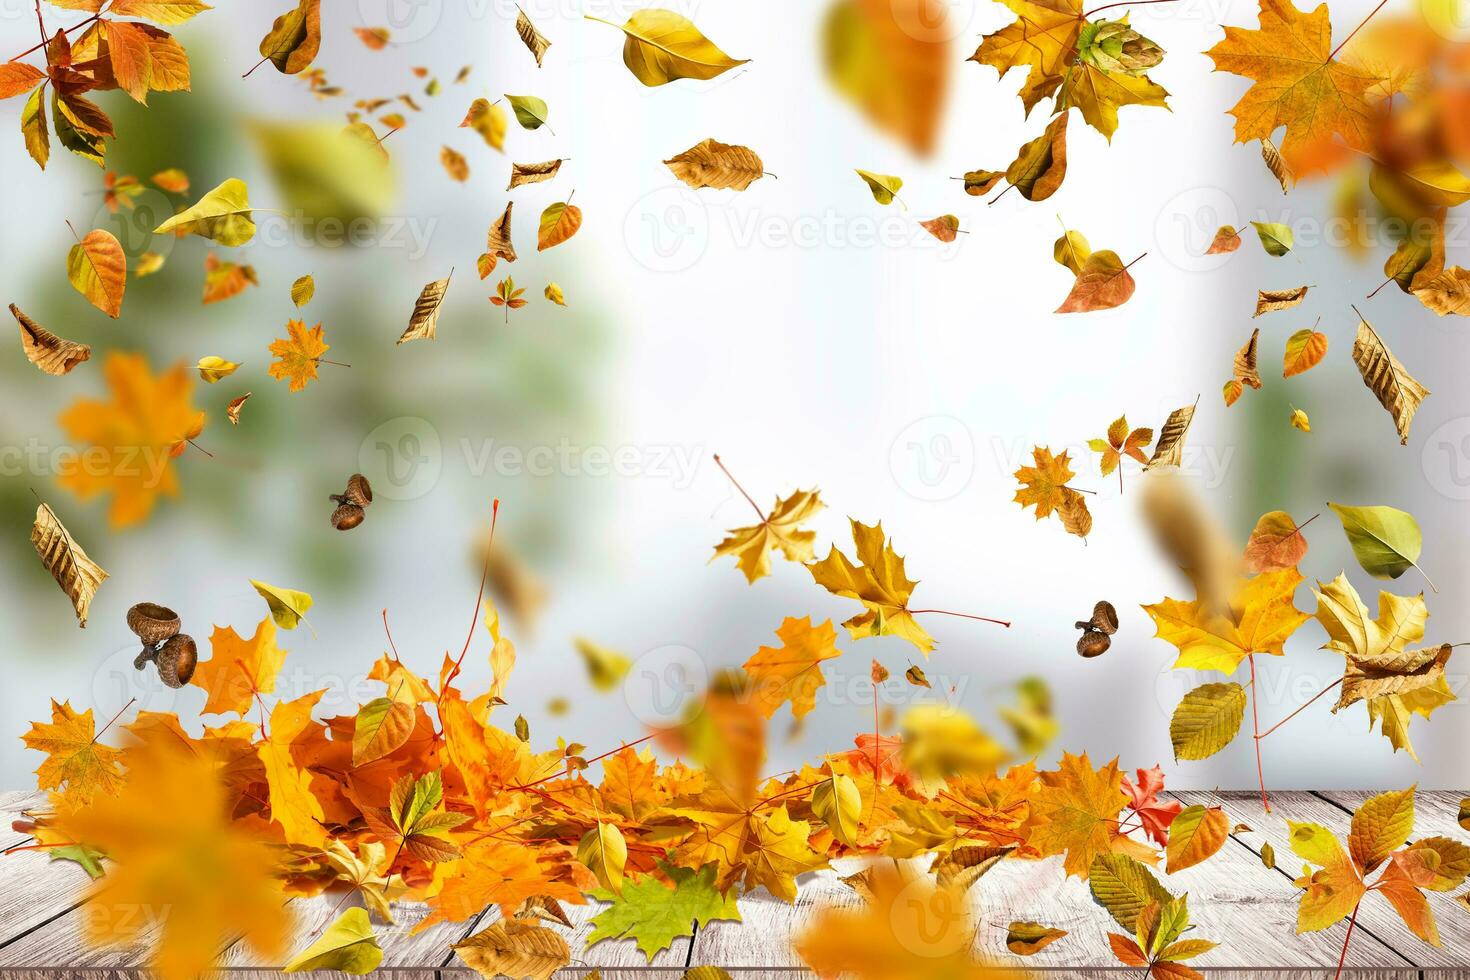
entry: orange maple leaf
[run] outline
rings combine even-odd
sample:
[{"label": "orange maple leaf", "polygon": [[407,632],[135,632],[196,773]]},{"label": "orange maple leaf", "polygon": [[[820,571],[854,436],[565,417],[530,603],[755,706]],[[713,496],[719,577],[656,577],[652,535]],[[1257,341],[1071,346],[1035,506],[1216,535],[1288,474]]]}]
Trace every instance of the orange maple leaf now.
[{"label": "orange maple leaf", "polygon": [[235,712],[244,715],[257,695],[274,692],[276,678],[287,652],[275,645],[276,627],[273,620],[268,616],[259,623],[253,637],[247,641],[240,637],[232,627],[215,627],[210,639],[212,651],[211,659],[199,662],[190,683],[205,690],[208,696],[203,713]]},{"label": "orange maple leaf", "polygon": [[791,702],[793,716],[799,720],[814,707],[816,690],[827,683],[821,672],[821,662],[840,656],[841,651],[835,647],[835,631],[830,620],[814,627],[809,616],[800,619],[786,618],[776,632],[782,643],[781,648],[761,647],[743,666],[752,679],[751,694],[757,707],[765,718],[770,718],[787,699]]},{"label": "orange maple leaf", "polygon": [[286,324],[289,339],[279,337],[269,345],[269,352],[276,357],[267,370],[270,376],[279,380],[289,380],[289,390],[293,392],[301,390],[311,381],[318,377],[317,371],[321,357],[331,347],[323,340],[323,329],[320,323],[308,329],[301,320],[291,320]]},{"label": "orange maple leaf", "polygon": [[23,736],[26,747],[47,753],[47,758],[36,771],[38,789],[61,789],[68,800],[77,804],[87,804],[96,796],[113,796],[122,784],[122,774],[118,764],[119,751],[98,742],[92,709],[78,714],[67,701],[59,704],[52,700],[52,723],[33,722],[30,731]]},{"label": "orange maple leaf", "polygon": [[1225,27],[1225,38],[1206,53],[1214,60],[1215,67],[1256,81],[1230,112],[1236,117],[1235,135],[1238,142],[1269,138],[1280,126],[1287,128],[1280,150],[1294,177],[1326,169],[1323,151],[1337,136],[1352,149],[1367,151],[1371,144],[1375,121],[1364,94],[1381,80],[1368,72],[1334,60],[1328,6],[1323,2],[1310,14],[1301,13],[1289,0],[1260,0],[1259,30]]},{"label": "orange maple leaf", "polygon": [[1095,770],[1085,753],[1078,757],[1064,752],[1057,771],[1038,773],[1040,784],[1032,803],[1032,812],[1035,824],[1030,843],[1044,856],[1066,853],[1063,864],[1067,873],[1086,880],[1093,860],[1097,855],[1118,849],[1121,842],[1135,843],[1119,835],[1117,817],[1129,799],[1122,788],[1122,777],[1116,759]]},{"label": "orange maple leaf", "polygon": [[108,520],[113,528],[129,527],[146,519],[159,495],[177,496],[179,482],[170,462],[179,446],[202,430],[204,414],[190,406],[192,379],[182,362],[155,378],[143,354],[110,353],[102,371],[110,392],[110,401],[81,398],[60,414],[58,421],[70,439],[91,444],[85,452],[60,459],[59,483],[85,500],[103,493],[113,493]]},{"label": "orange maple leaf", "polygon": [[476,915],[489,904],[500,904],[508,914],[527,899],[542,896],[578,904],[586,902],[579,889],[563,882],[552,880],[537,859],[537,850],[519,843],[490,839],[467,846],[463,852],[464,859],[455,863],[454,870],[444,880],[442,889],[429,903],[433,911],[412,930],[417,934],[436,922],[462,922]]}]

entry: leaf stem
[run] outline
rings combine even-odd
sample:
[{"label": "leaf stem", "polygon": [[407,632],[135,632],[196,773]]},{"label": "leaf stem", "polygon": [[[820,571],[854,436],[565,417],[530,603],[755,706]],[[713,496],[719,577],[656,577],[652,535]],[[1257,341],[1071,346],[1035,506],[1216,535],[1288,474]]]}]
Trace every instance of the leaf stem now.
[{"label": "leaf stem", "polygon": [[388,611],[386,607],[382,611],[382,618],[386,635],[394,656],[394,660],[400,663],[402,662],[396,647],[388,622],[387,615]]},{"label": "leaf stem", "polygon": [[1289,714],[1265,732],[1259,732],[1254,737],[1258,742],[1271,734],[1295,717],[1316,701],[1342,684],[1344,678],[1339,678]]},{"label": "leaf stem", "polygon": [[136,702],[137,698],[133,697],[93,736],[90,744],[95,744],[100,737],[118,720],[124,712]]},{"label": "leaf stem", "polygon": [[264,57],[248,70],[242,74],[241,78],[247,78],[257,69],[267,61],[270,59],[268,57]]},{"label": "leaf stem", "polygon": [[1355,925],[1356,918],[1361,904],[1361,900],[1354,908],[1350,918],[1347,932],[1344,941],[1338,965],[1334,976],[1334,980],[1339,980],[1343,971],[1348,948]]},{"label": "leaf stem", "polygon": [[[49,39],[44,39],[41,43],[34,46],[8,59],[9,62],[14,62],[31,54],[44,47],[49,43]],[[69,28],[62,29],[62,34],[67,34],[85,27],[100,19],[100,14],[94,14],[94,15]]]},{"label": "leaf stem", "polygon": [[1112,2],[1084,12],[1081,16],[1084,19],[1089,19],[1095,14],[1105,10],[1115,8],[1121,6],[1136,6],[1170,2],[1174,2],[1174,0],[1122,0],[1122,2]]},{"label": "leaf stem", "polygon": [[940,609],[921,609],[919,610],[907,610],[910,615],[925,614],[940,614],[993,623],[1009,628],[1013,623],[1008,621],[982,616]]},{"label": "leaf stem", "polygon": [[1391,277],[1387,279],[1366,296],[1365,299],[1372,299],[1380,291],[1391,282],[1395,280]]},{"label": "leaf stem", "polygon": [[493,544],[498,515],[499,499],[495,498],[492,503],[492,519],[489,538],[482,567],[482,577],[469,631],[463,648],[451,671],[441,684],[435,708],[441,705],[444,694],[448,690],[449,683],[453,681],[460,671],[473,639],[475,629],[477,625],[489,573],[491,549]]},{"label": "leaf stem", "polygon": [[1254,659],[1254,652],[1248,656],[1251,675],[1251,691],[1250,696],[1254,734],[1254,741],[1259,783],[1263,806],[1267,814],[1271,812],[1270,804],[1264,781],[1264,775],[1262,762],[1261,741],[1258,710],[1259,690],[1256,680],[1256,673]]},{"label": "leaf stem", "polygon": [[1388,0],[1382,0],[1337,46],[1329,55],[1327,61],[1331,62],[1336,56],[1363,27],[1386,6]]},{"label": "leaf stem", "polygon": [[713,459],[716,464],[756,512],[762,524],[767,522],[766,516],[759,506],[733,476],[723,462],[718,454],[714,454]]}]

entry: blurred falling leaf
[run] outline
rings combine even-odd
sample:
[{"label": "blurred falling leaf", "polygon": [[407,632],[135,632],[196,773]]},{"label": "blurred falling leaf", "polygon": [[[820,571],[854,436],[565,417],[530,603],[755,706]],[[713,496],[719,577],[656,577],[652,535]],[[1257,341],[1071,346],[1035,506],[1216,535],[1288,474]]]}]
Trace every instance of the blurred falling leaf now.
[{"label": "blurred falling leaf", "polygon": [[227,300],[241,293],[250,285],[260,285],[253,266],[220,260],[215,253],[211,252],[206,255],[204,266],[205,272],[202,299],[202,304],[210,304]]},{"label": "blurred falling leaf", "polygon": [[188,192],[190,185],[188,174],[178,168],[169,168],[155,173],[149,179],[161,189],[171,194],[184,194]]},{"label": "blurred falling leaf", "polygon": [[574,644],[585,663],[590,681],[595,689],[605,692],[616,689],[631,668],[632,660],[620,653],[615,652],[583,638],[575,638]]},{"label": "blurred falling leaf", "polygon": [[256,121],[248,129],[258,147],[283,199],[282,208],[301,218],[312,235],[339,222],[349,226],[364,219],[376,219],[390,210],[397,195],[393,171],[381,146],[353,136],[332,125],[323,123],[275,122]]},{"label": "blurred falling leaf", "polygon": [[484,98],[476,98],[471,104],[459,126],[472,128],[479,133],[486,144],[492,148],[503,152],[508,120],[504,111],[497,105]]},{"label": "blurred falling leaf", "polygon": [[382,27],[354,27],[353,31],[366,47],[375,51],[383,50],[391,40],[391,34],[388,28]]},{"label": "blurred falling leaf", "polygon": [[441,164],[448,175],[453,179],[459,182],[466,182],[470,175],[469,165],[465,157],[447,145],[442,147],[440,157]]},{"label": "blurred falling leaf", "polygon": [[239,364],[220,357],[211,355],[200,358],[196,366],[202,380],[212,384],[232,374],[239,368]]},{"label": "blurred falling leaf", "polygon": [[555,281],[547,284],[544,290],[545,298],[559,306],[566,306],[565,298],[561,287]]}]

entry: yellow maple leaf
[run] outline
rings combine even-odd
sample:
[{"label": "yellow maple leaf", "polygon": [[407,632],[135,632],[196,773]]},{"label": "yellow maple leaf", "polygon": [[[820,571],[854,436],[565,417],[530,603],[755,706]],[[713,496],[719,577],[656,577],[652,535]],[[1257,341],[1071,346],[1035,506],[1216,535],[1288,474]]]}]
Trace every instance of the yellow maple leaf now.
[{"label": "yellow maple leaf", "polygon": [[1172,667],[1176,669],[1216,670],[1230,675],[1252,653],[1284,655],[1283,644],[1310,615],[1295,608],[1293,600],[1294,593],[1303,576],[1293,567],[1254,576],[1237,585],[1228,614],[1210,615],[1200,600],[1188,602],[1167,598],[1156,604],[1142,606],[1157,626],[1156,636],[1175,645],[1181,652]]},{"label": "yellow maple leaf", "polygon": [[821,662],[840,656],[841,651],[835,647],[835,633],[830,620],[814,627],[809,616],[799,619],[787,618],[776,632],[783,644],[781,648],[761,647],[743,666],[752,679],[751,693],[755,703],[765,718],[770,718],[784,702],[791,701],[793,717],[800,719],[814,707],[816,690],[826,683],[821,671]]},{"label": "yellow maple leaf", "polygon": [[1035,466],[1022,466],[1013,475],[1022,485],[1012,500],[1023,507],[1034,506],[1037,521],[1044,519],[1063,506],[1067,493],[1077,493],[1065,485],[1076,475],[1069,466],[1070,461],[1066,450],[1054,456],[1048,447],[1034,447],[1032,451]]},{"label": "yellow maple leaf", "polygon": [[289,320],[286,326],[289,338],[278,338],[269,345],[269,352],[277,358],[268,367],[268,375],[279,380],[289,380],[289,391],[300,391],[311,381],[318,377],[317,371],[321,357],[331,347],[324,340],[322,327],[320,323],[308,329],[302,320]]},{"label": "yellow maple leaf", "polygon": [[1001,0],[1016,16],[1016,20],[1002,29],[986,36],[970,60],[995,67],[1003,77],[1013,66],[1026,69],[1027,77],[1019,93],[1027,114],[1039,101],[1056,93],[1075,57],[1078,38],[1085,21],[1081,0]]},{"label": "yellow maple leaf", "polygon": [[215,627],[210,640],[212,652],[211,659],[199,662],[190,683],[205,690],[208,695],[203,711],[207,713],[233,712],[245,715],[258,695],[274,692],[276,679],[287,652],[275,645],[276,625],[268,615],[259,624],[252,638],[248,640],[241,638],[232,627]]},{"label": "yellow maple leaf", "polygon": [[817,491],[795,491],[783,500],[778,498],[770,513],[759,524],[730,530],[727,537],[716,546],[713,559],[730,554],[736,557],[738,566],[750,583],[771,573],[769,552],[779,550],[787,560],[804,564],[812,559],[815,532],[801,530],[799,525],[824,508]]},{"label": "yellow maple leaf", "polygon": [[1367,71],[1334,60],[1328,6],[1321,2],[1310,15],[1300,12],[1290,0],[1260,0],[1259,30],[1225,27],[1225,38],[1205,53],[1213,59],[1216,69],[1247,77],[1255,82],[1230,112],[1236,117],[1235,134],[1237,142],[1268,138],[1283,125],[1287,130],[1279,149],[1294,177],[1324,170],[1324,150],[1338,137],[1351,149],[1369,150],[1376,125],[1364,94],[1381,80]]},{"label": "yellow maple leaf", "polygon": [[110,401],[82,398],[73,403],[57,419],[69,438],[90,444],[85,452],[62,458],[58,463],[59,483],[85,500],[104,493],[113,494],[108,520],[115,529],[145,521],[159,495],[177,496],[178,480],[171,462],[183,445],[202,430],[204,414],[190,406],[192,379],[182,363],[154,377],[143,354],[110,353],[102,371],[110,393]]},{"label": "yellow maple leaf", "polygon": [[807,844],[812,830],[809,822],[792,820],[784,804],[771,809],[763,799],[746,804],[721,787],[708,787],[697,796],[675,799],[664,812],[693,821],[696,829],[677,851],[679,865],[696,868],[712,862],[718,865],[721,891],[743,877],[746,891],[763,884],[774,895],[789,902],[796,898],[795,876],[826,865],[826,860]]},{"label": "yellow maple leaf", "polygon": [[296,764],[292,754],[292,745],[312,724],[311,711],[325,692],[317,691],[295,700],[276,704],[271,713],[269,735],[258,747],[259,757],[264,766],[269,789],[271,819],[280,826],[287,843],[321,848],[326,843],[326,831],[322,824],[324,813],[321,803],[312,792],[310,773]]},{"label": "yellow maple leaf", "polygon": [[859,600],[867,611],[843,622],[852,637],[895,635],[907,640],[927,656],[935,645],[933,639],[917,622],[908,608],[911,592],[918,583],[907,579],[904,569],[904,559],[896,553],[885,537],[881,522],[871,527],[850,519],[859,564],[854,564],[834,546],[825,559],[806,566],[817,583],[837,595]]},{"label": "yellow maple leaf", "polygon": [[160,931],[151,966],[160,980],[195,980],[212,969],[220,951],[241,936],[261,955],[272,959],[283,955],[291,924],[286,897],[275,874],[279,863],[275,849],[257,836],[258,824],[232,820],[227,795],[210,763],[185,752],[159,752],[130,767],[125,785],[116,797],[104,797],[59,818],[61,827],[73,839],[101,849],[112,860],[106,875],[95,885],[87,906],[93,912],[82,917],[88,941],[103,945],[134,945],[156,928]]},{"label": "yellow maple leaf", "polygon": [[1031,803],[1035,826],[1029,843],[1044,856],[1065,853],[1064,866],[1067,873],[1086,880],[1093,860],[1099,854],[1113,851],[1129,839],[1117,833],[1117,817],[1129,799],[1122,789],[1120,772],[1116,758],[1100,769],[1094,769],[1085,753],[1078,757],[1064,752],[1056,771],[1038,773],[1040,785]]},{"label": "yellow maple leaf", "polygon": [[38,789],[61,789],[63,798],[72,803],[84,805],[92,801],[94,797],[114,795],[122,784],[122,773],[118,763],[119,751],[98,741],[92,710],[77,713],[68,702],[58,703],[52,700],[52,723],[33,722],[23,739],[27,747],[47,754],[47,758],[36,771]]},{"label": "yellow maple leaf", "polygon": [[548,870],[539,863],[537,850],[518,843],[490,839],[474,843],[464,848],[463,859],[455,862],[443,880],[442,889],[430,900],[431,912],[413,930],[416,934],[437,922],[463,922],[475,916],[489,905],[499,905],[511,911],[528,899],[540,896],[580,904],[584,902],[581,891],[566,883],[553,880]]}]

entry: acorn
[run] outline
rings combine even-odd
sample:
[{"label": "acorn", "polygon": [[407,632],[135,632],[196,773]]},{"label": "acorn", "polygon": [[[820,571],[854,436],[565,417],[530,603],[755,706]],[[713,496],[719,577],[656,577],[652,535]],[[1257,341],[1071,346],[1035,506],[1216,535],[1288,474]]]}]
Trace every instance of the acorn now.
[{"label": "acorn", "polygon": [[1111,641],[1108,634],[1095,630],[1085,630],[1078,640],[1076,647],[1078,654],[1085,658],[1091,658],[1101,655],[1109,649]]},{"label": "acorn", "polygon": [[337,530],[346,531],[355,528],[363,522],[365,515],[363,507],[350,503],[340,503],[333,513],[331,519],[332,524]]},{"label": "acorn", "polygon": [[1074,624],[1076,628],[1086,630],[1093,630],[1110,635],[1118,631],[1119,623],[1116,611],[1112,604],[1105,600],[1096,602],[1092,617],[1089,621],[1078,621]]},{"label": "acorn", "polygon": [[180,688],[188,683],[194,672],[198,662],[196,642],[189,635],[180,633],[170,638],[157,652],[155,662],[161,679],[169,688]]},{"label": "acorn", "polygon": [[346,488],[342,494],[330,495],[330,499],[338,503],[349,503],[361,507],[366,507],[373,501],[373,495],[370,485],[366,477],[360,473],[355,473],[350,477]]},{"label": "acorn", "polygon": [[[178,634],[181,627],[179,616],[172,610],[154,603],[140,603],[131,607],[126,614],[127,625],[142,641],[145,648],[153,648]],[[141,663],[146,659],[140,655],[139,661],[135,661],[135,666],[142,670]]]}]

